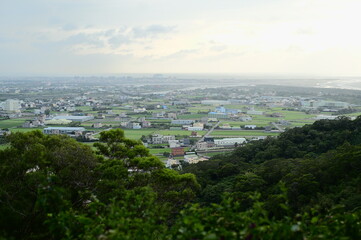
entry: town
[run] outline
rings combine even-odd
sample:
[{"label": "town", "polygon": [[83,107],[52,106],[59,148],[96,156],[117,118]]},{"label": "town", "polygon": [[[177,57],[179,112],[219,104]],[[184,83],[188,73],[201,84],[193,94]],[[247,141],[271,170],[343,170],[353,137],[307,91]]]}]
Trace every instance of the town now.
[{"label": "town", "polygon": [[204,80],[190,81],[198,83],[192,85],[183,80],[174,78],[173,84],[167,84],[162,81],[162,77],[155,76],[145,79],[127,77],[122,79],[107,78],[102,80],[89,78],[66,78],[61,81],[54,81],[47,79],[22,81],[1,80],[0,99],[0,148],[6,148],[5,135],[14,132],[25,132],[37,129],[46,134],[65,134],[81,142],[91,145],[98,141],[99,133],[114,128],[123,128],[126,137],[141,141],[151,153],[163,160],[167,167],[180,169],[185,164],[191,164],[206,160],[215,155],[225,153],[249,142],[272,137],[276,137],[287,129],[302,126],[321,119],[335,119],[341,116],[354,118],[361,113],[357,90],[304,88],[246,84],[220,87],[215,87]]}]

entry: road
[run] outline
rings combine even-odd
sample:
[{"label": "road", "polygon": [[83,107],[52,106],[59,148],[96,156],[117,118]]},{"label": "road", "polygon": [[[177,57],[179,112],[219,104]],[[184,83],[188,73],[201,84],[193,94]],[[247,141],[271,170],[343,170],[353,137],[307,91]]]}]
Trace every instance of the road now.
[{"label": "road", "polygon": [[284,132],[285,130],[279,126],[279,125],[274,122],[272,122],[273,126],[279,130],[280,132]]},{"label": "road", "polygon": [[217,121],[217,125],[216,123],[204,136],[203,134],[203,137],[194,144],[189,150],[189,151],[193,151],[196,147],[197,143],[201,142],[203,141],[205,137],[209,136],[210,132],[211,134],[215,128],[218,127],[221,122],[220,120],[218,123]]}]

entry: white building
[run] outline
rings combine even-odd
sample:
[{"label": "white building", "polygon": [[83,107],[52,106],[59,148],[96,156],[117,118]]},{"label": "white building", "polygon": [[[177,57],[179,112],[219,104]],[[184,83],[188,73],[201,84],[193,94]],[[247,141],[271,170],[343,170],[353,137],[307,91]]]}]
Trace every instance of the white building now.
[{"label": "white building", "polygon": [[225,138],[223,139],[214,139],[214,144],[219,147],[233,146],[237,143],[238,145],[242,144],[246,142],[246,139],[244,138]]},{"label": "white building", "polygon": [[325,119],[330,120],[334,120],[339,116],[329,115],[318,115],[314,118],[317,120],[327,120]]},{"label": "white building", "polygon": [[171,124],[178,125],[186,125],[191,124],[195,122],[194,120],[180,119],[176,120],[172,120],[171,123]]},{"label": "white building", "polygon": [[203,100],[202,99],[201,104],[206,105],[228,105],[232,103],[230,101],[220,100]]},{"label": "white building", "polygon": [[184,161],[190,164],[194,164],[200,162],[200,161],[204,161],[208,160],[207,158],[196,156],[198,155],[185,155],[184,157]]},{"label": "white building", "polygon": [[188,127],[187,130],[190,131],[201,131],[205,128],[201,127]]},{"label": "white building", "polygon": [[46,134],[60,134],[75,135],[76,133],[80,133],[85,131],[86,129],[82,127],[47,127],[49,128],[44,128],[43,131]]},{"label": "white building", "polygon": [[196,147],[198,150],[204,150],[208,149],[208,143],[206,142],[197,142]]},{"label": "white building", "polygon": [[167,135],[163,136],[162,140],[163,138],[163,143],[167,143],[171,140],[175,140],[175,136],[173,135]]},{"label": "white building", "polygon": [[142,113],[147,111],[146,108],[137,108],[132,111],[135,113]]},{"label": "white building", "polygon": [[153,136],[152,134],[152,143],[155,144],[162,144],[163,142],[163,135],[158,134],[154,134]]},{"label": "white building", "polygon": [[52,119],[55,120],[69,120],[75,122],[83,122],[92,120],[95,118],[92,116],[56,116]]},{"label": "white building", "polygon": [[179,140],[169,140],[168,143],[170,148],[173,148],[180,147],[180,143]]},{"label": "white building", "polygon": [[261,111],[253,110],[249,110],[248,109],[247,114],[252,115],[263,115],[263,112]]},{"label": "white building", "polygon": [[166,163],[166,167],[169,168],[171,168],[172,165],[179,165],[179,160],[171,158],[169,158]]},{"label": "white building", "polygon": [[7,99],[3,104],[3,109],[6,111],[13,112],[17,112],[19,111],[21,107],[20,105],[20,101],[18,100],[11,99]]}]

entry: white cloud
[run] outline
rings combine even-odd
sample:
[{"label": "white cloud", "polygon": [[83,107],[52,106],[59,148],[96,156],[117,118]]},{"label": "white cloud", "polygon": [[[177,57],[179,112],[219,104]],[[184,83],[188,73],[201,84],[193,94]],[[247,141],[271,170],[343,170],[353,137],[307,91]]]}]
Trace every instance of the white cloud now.
[{"label": "white cloud", "polygon": [[[249,1],[227,0],[223,1],[209,0],[190,1],[140,0],[136,1],[124,0],[84,1],[56,0],[50,4],[44,0],[35,0],[24,6],[20,0],[8,1],[0,12],[0,34],[0,49],[2,53],[0,57],[0,70],[30,68],[29,64],[34,66],[34,71],[41,71],[41,64],[52,65],[55,73],[59,63],[64,62],[62,70],[76,72],[77,61],[68,60],[88,57],[87,63],[92,64],[88,69],[98,72],[110,71],[115,72],[130,70],[136,72],[208,72],[250,72],[265,73],[270,72],[291,73],[340,74],[348,75],[361,74],[360,62],[361,50],[359,46],[361,39],[361,33],[357,25],[361,20],[361,1],[357,0],[277,0],[271,1],[257,0]],[[24,55],[33,55],[33,61],[21,60]],[[79,63],[79,72],[83,72],[84,65]],[[19,61],[6,61],[19,58]],[[71,68],[67,62],[72,62]]]}]

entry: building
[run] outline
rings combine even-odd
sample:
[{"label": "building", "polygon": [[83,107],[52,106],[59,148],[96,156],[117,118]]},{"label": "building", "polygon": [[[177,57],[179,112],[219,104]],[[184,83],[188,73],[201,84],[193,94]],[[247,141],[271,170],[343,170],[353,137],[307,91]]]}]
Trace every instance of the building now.
[{"label": "building", "polygon": [[307,109],[327,108],[330,109],[341,109],[350,107],[350,104],[345,102],[336,101],[332,101],[318,100],[319,101],[313,100],[310,100],[306,101],[301,101],[301,104],[302,108]]},{"label": "building", "polygon": [[103,126],[101,122],[98,122],[91,125],[93,126],[91,127],[96,128],[102,128]]},{"label": "building", "polygon": [[175,165],[179,165],[179,160],[171,158],[168,158],[167,162],[166,163],[166,167],[169,168],[170,168]]},{"label": "building", "polygon": [[38,120],[31,120],[33,121],[29,121],[23,122],[25,123],[21,126],[24,128],[30,128],[37,127],[45,125],[44,124]]},{"label": "building", "polygon": [[151,127],[151,122],[147,121],[142,121],[141,124],[143,128],[147,128]]},{"label": "building", "polygon": [[69,120],[75,122],[83,122],[92,120],[95,118],[92,116],[56,116],[52,119],[55,120]]},{"label": "building", "polygon": [[198,150],[204,150],[208,149],[208,143],[206,142],[197,142],[196,147]]},{"label": "building", "polygon": [[155,144],[162,144],[163,142],[163,135],[158,134],[154,134],[153,136],[152,134],[152,143]]},{"label": "building", "polygon": [[3,109],[6,111],[12,112],[16,112],[20,111],[21,106],[20,105],[20,101],[18,100],[11,99],[7,99],[3,104]]},{"label": "building", "polygon": [[239,145],[245,143],[246,141],[246,139],[244,138],[226,138],[222,139],[214,139],[214,144],[218,147],[228,147],[235,146],[235,144]]},{"label": "building", "polygon": [[220,100],[203,100],[202,99],[201,104],[206,105],[227,105],[231,104],[230,101]]},{"label": "building", "polygon": [[242,116],[238,119],[243,122],[251,121],[254,119],[252,117],[245,115]]},{"label": "building", "polygon": [[125,127],[129,129],[141,129],[142,128],[140,124],[141,123],[135,122],[128,122]]},{"label": "building", "polygon": [[248,109],[247,114],[252,115],[263,115],[263,112],[261,111],[253,110],[249,110]]},{"label": "building", "polygon": [[244,128],[247,129],[256,129],[257,126],[255,125],[245,125]]},{"label": "building", "polygon": [[86,129],[82,127],[48,127],[43,129],[44,134],[62,134],[71,135],[75,135],[82,132],[86,131]]},{"label": "building", "polygon": [[177,119],[177,114],[175,113],[167,113],[168,118]]},{"label": "building", "polygon": [[191,126],[193,127],[188,127],[187,130],[190,131],[201,131],[205,128],[201,127],[195,127]]},{"label": "building", "polygon": [[337,119],[338,116],[330,115],[318,115],[314,118],[317,120],[333,120]]},{"label": "building", "polygon": [[146,108],[137,108],[132,111],[135,113],[142,113],[147,111]]},{"label": "building", "polygon": [[171,124],[176,125],[189,125],[194,123],[195,121],[193,120],[179,119],[177,120],[173,120],[172,119]]},{"label": "building", "polygon": [[180,143],[179,140],[169,140],[168,143],[170,148],[173,148],[180,147]]},{"label": "building", "polygon": [[225,113],[215,112],[209,112],[208,115],[209,118],[224,119],[228,119],[229,117],[229,115]]},{"label": "building", "polygon": [[196,156],[198,155],[193,154],[191,155],[185,155],[184,157],[184,161],[190,164],[194,164],[200,162],[200,161],[204,161],[208,160],[207,158]]},{"label": "building", "polygon": [[173,135],[166,135],[162,137],[163,141],[163,143],[167,143],[171,140],[175,140],[175,136]]},{"label": "building", "polygon": [[176,148],[171,148],[171,155],[174,156],[184,156],[184,148],[182,147],[174,147]]}]

